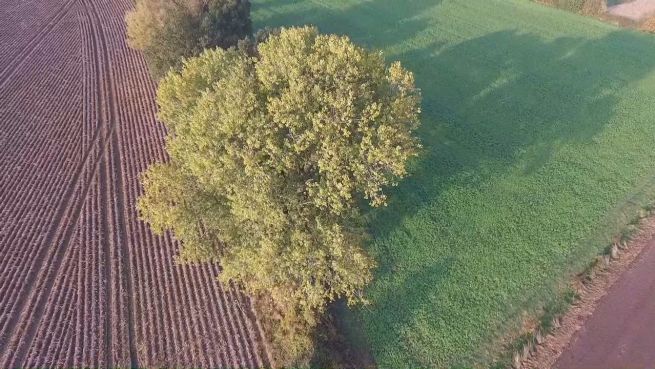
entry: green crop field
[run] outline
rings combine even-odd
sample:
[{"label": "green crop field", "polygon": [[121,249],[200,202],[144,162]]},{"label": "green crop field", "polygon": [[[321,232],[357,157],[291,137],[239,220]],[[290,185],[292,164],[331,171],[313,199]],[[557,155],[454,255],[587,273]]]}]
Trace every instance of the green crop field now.
[{"label": "green crop field", "polygon": [[655,161],[655,37],[621,29],[587,18],[520,0],[254,0],[254,12],[257,27],[314,23],[324,32],[349,35],[357,43],[383,51],[388,61],[399,60],[414,72],[424,97],[421,136],[425,151],[412,167],[413,175],[391,191],[392,200],[387,208],[369,213],[372,238],[370,249],[379,262],[377,279],[367,292],[371,305],[354,313],[362,322],[377,364],[384,368],[488,365],[502,349],[501,341],[516,330],[522,318],[534,313],[551,299],[572,274],[579,271],[598,254],[641,205],[653,199]]}]

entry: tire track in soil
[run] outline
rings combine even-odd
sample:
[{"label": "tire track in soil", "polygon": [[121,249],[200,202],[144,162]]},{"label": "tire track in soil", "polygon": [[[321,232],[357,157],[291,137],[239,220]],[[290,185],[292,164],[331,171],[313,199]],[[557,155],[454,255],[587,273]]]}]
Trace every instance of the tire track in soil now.
[{"label": "tire track in soil", "polygon": [[71,290],[66,288],[72,279],[77,277],[78,266],[76,262],[76,258],[79,253],[79,248],[67,250],[63,268],[64,272],[58,275],[50,298],[46,304],[47,315],[48,319],[44,320],[38,328],[37,334],[42,337],[29,347],[25,365],[29,367],[39,367],[44,366],[55,361],[59,357],[52,353],[54,346],[58,345],[61,338],[57,339],[55,335],[61,336],[64,333],[60,327],[67,324],[70,320],[61,316],[68,316],[72,310],[71,305],[74,299],[68,298]]},{"label": "tire track in soil", "polygon": [[133,369],[138,367],[137,353],[135,341],[135,332],[134,323],[135,319],[133,305],[134,307],[133,289],[130,270],[131,266],[131,259],[129,251],[127,248],[128,240],[126,229],[125,212],[122,177],[120,174],[122,170],[120,158],[118,150],[118,142],[116,132],[112,136],[112,159],[115,166],[115,170],[113,178],[117,196],[115,215],[117,219],[119,232],[115,233],[115,244],[120,245],[121,251],[121,255],[126,259],[121,261],[121,271],[123,279],[126,284],[128,301],[127,305],[128,315],[128,341],[130,356],[130,364]]},{"label": "tire track in soil", "polygon": [[[45,306],[44,301],[52,290],[55,277],[59,271],[64,252],[70,242],[76,224],[75,220],[79,219],[83,204],[91,186],[92,179],[100,161],[100,152],[91,165],[92,169],[85,183],[80,181],[96,146],[99,145],[102,153],[104,139],[100,133],[104,130],[104,121],[100,120],[88,149],[76,171],[71,184],[66,192],[54,218],[60,220],[55,223],[48,233],[44,244],[60,245],[51,251],[51,257],[45,258],[46,248],[41,249],[36,257],[37,270],[41,271],[36,277],[29,275],[26,281],[26,292],[30,298],[26,299],[24,294],[19,295],[16,307],[21,313],[15,314],[11,317],[8,326],[9,332],[7,342],[0,342],[0,351],[7,352],[7,344],[20,328],[18,324],[18,318],[30,312],[26,308],[26,304],[30,301],[37,300],[35,304],[35,310],[31,315],[37,319],[23,319],[27,326],[22,329],[26,332],[15,337],[13,343],[20,347],[7,354],[4,366],[11,366],[12,361],[20,365],[23,361],[27,350],[31,346],[24,343],[33,341],[36,329],[42,318]],[[95,39],[93,43],[95,65],[100,65]],[[44,271],[45,259],[52,259],[51,267]],[[79,188],[81,194],[76,205],[72,203]],[[34,284],[42,280],[45,287],[35,289]],[[96,67],[96,80],[101,81],[101,75]],[[96,90],[97,96],[101,96],[101,91]],[[63,237],[59,237],[63,228],[64,230]],[[39,291],[46,291],[39,295]]]},{"label": "tire track in soil", "polygon": [[[42,270],[46,259],[54,259],[53,264],[60,264],[64,248],[54,248],[48,253],[48,249],[44,247],[40,249],[34,257],[36,261],[34,268],[39,273],[28,274],[23,285],[23,291],[17,296],[14,308],[17,312],[11,316],[5,326],[7,327],[0,337],[0,351],[7,355],[11,356],[11,353],[7,353],[7,346],[18,327],[18,318],[25,313],[25,305],[32,299],[27,299],[26,295],[32,296],[39,293],[33,288],[39,277],[44,273],[48,274],[48,271]],[[75,197],[76,193],[81,185],[80,179],[95,147],[95,144],[91,144],[87,150],[83,158],[75,171],[70,185],[63,195],[63,200],[59,205],[53,218],[59,220],[51,226],[44,239],[44,244],[59,245],[60,236],[67,220],[71,218],[71,214],[79,213],[71,203]],[[92,142],[96,142],[100,132],[99,126],[95,133]],[[54,277],[49,279],[51,282]]]},{"label": "tire track in soil", "polygon": [[2,88],[7,81],[23,63],[34,51],[41,43],[46,36],[51,32],[70,10],[72,4],[79,0],[69,0],[68,2],[64,3],[51,19],[47,23],[28,43],[7,65],[0,73],[0,88]]},{"label": "tire track in soil", "polygon": [[[88,303],[87,294],[89,288],[85,288],[90,268],[87,267],[87,260],[90,260],[88,248],[82,248],[81,244],[94,244],[89,239],[89,235],[93,230],[95,218],[89,209],[92,203],[86,198],[83,210],[87,222],[78,222],[75,239],[75,247],[80,248],[78,262],[79,271],[77,278],[75,299],[76,303],[75,322],[72,336],[70,340],[66,359],[64,361],[64,367],[85,367],[85,342],[88,337],[89,329],[85,329],[85,324]],[[100,87],[95,87],[100,81],[92,79],[99,65],[95,61],[95,51],[93,47],[93,32],[89,23],[90,22],[82,6],[78,6],[78,16],[80,20],[80,31],[83,42],[84,68],[83,81],[91,81],[84,84],[84,144],[89,145],[86,132],[93,132],[101,123],[98,119],[95,107],[98,103],[95,99],[98,94],[91,93]]]},{"label": "tire track in soil", "polygon": [[[53,244],[58,250],[45,252],[39,249],[38,256],[48,256],[45,260],[41,257],[37,259],[39,274],[30,278],[29,288],[20,293],[20,300],[12,323],[16,323],[16,316],[23,317],[32,310],[39,323],[21,323],[20,327],[10,324],[12,332],[8,337],[19,345],[17,353],[6,354],[9,362],[22,363],[33,344],[36,332],[29,333],[37,328],[44,319],[44,309],[53,308],[40,303],[50,296],[55,282],[51,282],[61,273],[64,256],[69,248],[84,208],[84,202],[92,187],[95,192],[100,188],[101,226],[107,231],[116,230],[110,237],[119,253],[118,259],[121,263],[117,272],[125,281],[127,291],[125,299],[112,296],[106,283],[98,282],[106,291],[99,291],[98,300],[105,294],[105,365],[112,366],[112,352],[111,309],[106,308],[119,300],[127,300],[128,334],[131,367],[138,367],[135,334],[135,300],[131,270],[133,266],[127,240],[131,235],[126,231],[130,215],[125,205],[130,201],[130,193],[124,193],[125,179],[122,175],[125,165],[130,168],[129,163],[121,163],[120,143],[118,136],[118,114],[116,86],[110,63],[106,30],[95,4],[86,0],[70,0],[67,4],[78,3],[83,5],[85,15],[90,22],[89,33],[93,33],[91,38],[92,62],[95,66],[96,86],[88,91],[94,91],[99,105],[96,110],[102,113],[89,144],[81,161],[70,186],[57,209],[56,220],[58,224],[47,233],[47,241],[60,241]],[[212,333],[218,338],[227,332],[227,348],[220,344],[218,357],[202,357],[202,362],[215,364],[215,359],[224,366],[228,355],[234,365],[261,366],[259,355],[261,349],[258,334],[251,335],[254,323],[259,329],[256,317],[249,323],[251,305],[247,303],[245,312],[241,305],[243,296],[231,286],[217,286],[207,291],[190,291],[179,283],[174,283],[175,287],[184,290],[182,294],[199,305],[206,305],[208,300],[220,299],[219,305],[210,308],[209,315],[215,319],[217,314],[224,324],[217,332],[216,321],[207,322],[197,312],[191,314],[195,333]],[[52,350],[59,352],[63,350],[69,353],[64,360],[66,366],[81,365],[75,359],[82,348],[75,343],[82,332],[78,331]],[[183,270],[181,280],[193,280],[192,285],[212,279],[200,270]],[[104,262],[104,277],[111,282],[111,256],[109,239],[105,239],[102,258]],[[79,290],[75,291],[78,300],[84,299],[81,282],[82,269],[89,271],[81,259],[77,278]],[[79,311],[64,314],[78,315],[78,321],[70,324],[78,327],[87,316]],[[116,192],[116,199],[112,205],[107,193],[113,188]],[[0,75],[0,86],[12,76],[5,75],[7,68]],[[182,328],[190,329],[187,320],[178,315]],[[43,34],[33,48],[41,44],[51,30]],[[206,351],[198,353],[190,352],[191,357],[208,355]],[[172,313],[167,310],[169,322],[174,320]],[[264,347],[264,361],[270,361]],[[34,50],[32,50],[23,56],[25,60]],[[57,23],[69,12],[64,11]],[[149,235],[146,244],[154,242]],[[27,331],[24,335],[16,334],[17,331]],[[0,340],[0,353],[5,345]],[[15,70],[24,62],[20,61],[16,65]],[[205,346],[204,340],[199,340],[200,345]],[[62,218],[64,214],[73,216]]]},{"label": "tire track in soil", "polygon": [[[3,234],[6,238],[2,240],[0,236],[0,250],[7,255],[5,267],[0,274],[0,290],[6,290],[7,286],[10,287],[7,298],[0,301],[0,316],[7,314],[0,321],[0,330],[6,331],[6,322],[15,303],[15,299],[21,292],[20,286],[16,282],[25,278],[26,268],[28,274],[40,272],[37,268],[33,273],[31,263],[40,249],[47,247],[41,243],[43,238],[52,223],[49,213],[54,214],[60,204],[56,200],[36,212],[31,209],[32,200],[15,194],[10,199],[18,206],[22,206],[20,212],[14,215],[18,220],[27,213],[31,213],[33,222],[21,230],[21,221],[8,224],[5,229],[0,222],[0,229],[9,230]],[[65,193],[66,188],[65,184],[70,180],[64,179],[59,184],[49,178],[41,180],[42,188],[54,189],[51,198],[58,198]],[[72,152],[71,144],[67,144],[60,153],[65,156]],[[44,161],[39,161],[44,163],[50,155],[54,155],[56,151],[48,151],[48,155],[43,155]],[[36,176],[26,183],[38,183],[40,177]],[[73,114],[66,114],[62,121],[70,123],[69,117]],[[9,203],[10,201],[0,199],[0,203]],[[1,333],[0,341],[5,338]],[[39,170],[35,168],[30,171],[35,172]],[[52,164],[57,168],[62,169],[56,164]],[[27,185],[31,190],[35,187]],[[17,197],[20,201],[14,201]],[[25,245],[30,245],[26,249]]]},{"label": "tire track in soil", "polygon": [[[101,240],[103,247],[103,271],[104,277],[103,290],[105,296],[104,303],[104,333],[105,331],[104,341],[105,367],[112,368],[112,341],[111,318],[112,307],[111,288],[111,273],[110,242],[106,237]],[[107,194],[108,190],[107,175],[108,170],[106,150],[103,150],[103,154],[100,165],[99,178],[100,200],[100,211],[101,225],[106,235],[111,229],[108,223],[108,210],[109,202]]]},{"label": "tire track in soil", "polygon": [[[116,121],[114,120],[116,109],[113,93],[113,81],[108,63],[109,57],[105,35],[100,24],[100,19],[94,5],[90,2],[91,13],[86,1],[80,0],[94,32],[92,37],[93,61],[96,66],[96,82],[99,87],[95,90],[98,103],[109,103],[109,115],[104,108],[90,145],[75,173],[71,185],[65,194],[64,199],[58,209],[54,219],[59,219],[47,234],[45,244],[56,244],[60,246],[51,251],[51,263],[49,268],[44,271],[45,258],[42,254],[47,250],[43,248],[37,257],[37,270],[41,270],[37,277],[28,276],[25,286],[30,298],[26,299],[24,294],[19,295],[16,307],[21,313],[14,315],[9,319],[7,340],[0,341],[0,352],[5,352],[3,367],[21,366],[35,337],[37,328],[43,318],[46,300],[51,292],[55,279],[61,268],[64,251],[68,248],[85,200],[91,187],[92,180],[105,156],[110,136],[115,139],[115,132]],[[131,367],[138,367],[133,338],[133,322],[132,307],[128,305],[130,359]],[[90,174],[85,182],[81,182],[85,168],[97,145],[100,151],[91,165]],[[68,8],[63,8],[57,22],[42,35],[41,41],[49,32],[68,12]],[[24,315],[31,315],[31,319],[24,319],[25,325],[19,327],[18,318]],[[34,310],[29,314],[29,309],[25,310],[29,301],[34,301]],[[72,204],[79,187],[81,193],[76,204]],[[41,288],[35,289],[33,285],[43,279]],[[6,350],[9,343],[17,346],[15,350]],[[125,230],[123,225],[121,229],[122,238],[125,239]],[[119,190],[119,202],[122,208],[122,194]],[[108,81],[109,87],[99,84],[103,81]],[[0,82],[0,86],[9,78],[5,76]],[[131,286],[128,281],[128,291],[131,297]],[[58,237],[62,229],[65,229],[62,237]],[[62,242],[53,243],[56,237]],[[100,67],[108,79],[104,79]],[[15,334],[22,328],[23,334]],[[79,0],[72,0],[67,5],[74,3]],[[31,54],[32,49],[23,59]],[[111,339],[108,335],[105,340]]]},{"label": "tire track in soil", "polygon": [[[91,11],[96,22],[95,27],[101,39],[103,56],[105,61],[104,70],[107,82],[107,99],[103,102],[109,105],[107,111],[110,124],[111,146],[111,158],[114,170],[113,185],[116,190],[115,216],[116,216],[118,232],[114,233],[114,244],[121,246],[122,254],[126,259],[122,263],[121,272],[127,285],[127,291],[128,301],[127,305],[128,315],[128,342],[130,358],[130,366],[138,369],[138,361],[135,342],[133,303],[133,292],[129,269],[131,265],[129,250],[127,250],[127,234],[125,222],[125,210],[122,177],[122,167],[118,148],[119,143],[116,131],[118,109],[116,104],[114,80],[109,63],[110,58],[106,38],[98,11],[92,1],[89,1]],[[110,260],[109,243],[106,241],[105,253],[106,261],[105,265],[108,273]],[[108,320],[110,315],[110,288],[107,288],[108,307],[106,316]],[[112,349],[111,342],[107,341],[107,357],[111,357]],[[107,320],[106,332],[111,332],[111,326]],[[105,211],[109,204],[105,194],[106,206]],[[107,222],[106,213],[103,221]],[[90,23],[94,26],[93,19]],[[85,1],[84,6],[88,10]],[[105,274],[109,280],[109,274]]]}]

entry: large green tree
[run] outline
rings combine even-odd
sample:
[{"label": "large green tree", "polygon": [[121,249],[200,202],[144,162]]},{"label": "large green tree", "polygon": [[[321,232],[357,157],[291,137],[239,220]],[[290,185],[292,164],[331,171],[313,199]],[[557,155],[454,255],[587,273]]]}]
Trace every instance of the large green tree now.
[{"label": "large green tree", "polygon": [[237,45],[238,41],[251,35],[250,0],[137,0],[134,9],[127,13],[126,17],[128,40],[130,46],[143,51],[154,78],[160,78],[171,68],[180,67],[184,58],[198,55],[203,49],[216,47],[227,48]]},{"label": "large green tree", "polygon": [[138,204],[142,217],[158,231],[170,229],[183,244],[178,257],[182,262],[219,261],[223,269],[219,279],[236,281],[266,304],[264,318],[276,321],[269,333],[282,359],[303,357],[309,345],[309,333],[328,302],[342,297],[353,303],[362,302],[362,290],[370,281],[375,263],[362,248],[366,235],[362,217],[362,206],[382,206],[386,200],[384,189],[405,176],[408,159],[416,155],[420,146],[413,134],[419,123],[420,91],[415,87],[413,75],[396,63],[388,67],[380,53],[368,51],[355,45],[346,37],[319,34],[314,27],[284,29],[271,35],[252,52],[241,49],[212,49],[186,61],[180,72],[171,72],[161,81],[158,93],[159,115],[169,130],[167,145],[170,160],[150,167],[143,177],[145,191]]}]

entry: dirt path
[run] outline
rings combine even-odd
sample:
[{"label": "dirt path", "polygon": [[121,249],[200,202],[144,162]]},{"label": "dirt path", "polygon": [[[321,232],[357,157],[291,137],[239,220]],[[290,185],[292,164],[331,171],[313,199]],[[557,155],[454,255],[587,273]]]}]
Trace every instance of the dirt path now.
[{"label": "dirt path", "polygon": [[643,19],[647,16],[655,13],[655,0],[634,0],[634,1],[622,3],[608,8],[608,13],[615,16],[631,19],[637,21]]},{"label": "dirt path", "polygon": [[597,307],[593,314],[579,331],[553,367],[563,369],[592,368],[641,368],[652,367],[655,363],[655,308],[655,239],[651,239],[637,259],[623,275],[613,285]]},{"label": "dirt path", "polygon": [[561,369],[651,367],[655,360],[651,348],[655,342],[648,331],[652,332],[655,325],[654,302],[655,304],[655,275],[652,271],[655,264],[655,217],[652,215],[640,222],[638,234],[630,241],[627,248],[615,254],[614,260],[608,264],[604,261],[600,266],[593,269],[593,279],[585,281],[578,280],[575,285],[579,298],[566,314],[556,321],[557,328],[543,340],[534,353],[521,365],[521,369],[540,369],[557,368]]}]

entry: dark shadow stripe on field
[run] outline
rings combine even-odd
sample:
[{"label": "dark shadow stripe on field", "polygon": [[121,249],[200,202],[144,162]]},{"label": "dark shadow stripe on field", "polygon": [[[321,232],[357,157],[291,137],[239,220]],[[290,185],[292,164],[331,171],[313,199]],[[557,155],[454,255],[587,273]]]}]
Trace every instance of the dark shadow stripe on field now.
[{"label": "dark shadow stripe on field", "polygon": [[[606,200],[594,202],[586,174],[593,174],[592,180],[606,180],[612,173],[599,175],[591,166],[605,164],[588,158],[578,160],[572,153],[590,155],[599,151],[614,159],[616,154],[588,148],[611,125],[621,125],[618,104],[627,102],[621,94],[655,69],[655,38],[624,30],[609,31],[601,25],[581,37],[557,37],[557,30],[542,38],[542,29],[526,27],[525,22],[514,29],[511,20],[493,18],[489,29],[467,18],[477,14],[475,10],[462,10],[460,21],[437,15],[447,5],[458,10],[477,5],[498,6],[504,2],[461,1],[335,0],[329,2],[305,1],[295,10],[276,12],[277,0],[261,0],[266,8],[259,21],[269,25],[313,23],[324,32],[345,34],[365,46],[387,50],[389,59],[398,59],[413,72],[423,93],[423,124],[419,133],[425,147],[422,157],[411,165],[411,176],[389,192],[390,206],[368,212],[373,238],[370,247],[379,264],[376,279],[368,294],[373,305],[360,310],[376,359],[381,366],[420,367],[440,367],[488,360],[483,346],[493,333],[506,328],[534,300],[543,299],[544,291],[557,280],[551,273],[562,273],[567,258],[615,204],[617,194],[630,186],[612,178]],[[548,10],[538,14],[536,6],[532,18],[562,19],[573,16]],[[481,34],[476,36],[465,33],[468,27]],[[462,31],[455,38],[440,35]],[[498,181],[507,175],[512,181]],[[492,189],[503,184],[508,188]]]},{"label": "dark shadow stripe on field", "polygon": [[[440,294],[440,281],[447,281],[457,269],[457,263],[450,268],[433,268],[432,259],[418,271],[403,270],[399,265],[406,264],[406,252],[388,246],[428,244],[447,249],[455,246],[439,242],[454,238],[474,240],[481,230],[473,224],[466,230],[451,228],[448,211],[428,214],[433,221],[427,239],[418,240],[416,230],[404,230],[405,218],[439,207],[441,193],[448,188],[468,189],[474,193],[516,165],[521,165],[525,176],[536,174],[550,162],[554,152],[564,145],[590,143],[615,115],[620,90],[650,73],[655,65],[655,43],[638,34],[618,31],[596,40],[565,38],[545,41],[534,35],[505,30],[469,40],[445,49],[440,43],[396,56],[414,73],[423,92],[424,123],[419,133],[427,150],[411,170],[412,175],[390,193],[389,207],[369,213],[375,243],[373,248],[380,265],[377,276],[378,281],[389,281],[390,288],[374,297],[374,314],[369,311],[364,316],[389,319],[377,323],[369,331],[376,348],[406,346],[402,335],[413,336],[411,321],[419,320],[440,321],[440,306],[454,302],[473,311],[486,304],[498,303],[506,298],[477,301],[468,294]],[[411,366],[432,367],[441,364],[409,344],[401,361]],[[507,306],[509,316],[517,316],[528,301],[536,297],[528,292]],[[400,310],[397,297],[402,290],[413,291],[413,298],[405,301],[406,307]],[[496,250],[507,255],[505,261],[512,264],[512,250]],[[504,327],[503,316],[490,331]],[[458,357],[465,364],[476,357]],[[616,52],[624,53],[620,63],[616,62]],[[434,281],[431,290],[425,288],[425,281]],[[376,353],[376,358],[388,354],[382,349]],[[415,254],[430,254],[431,250],[423,249]],[[506,244],[522,243],[520,237]],[[437,300],[450,302],[434,305]],[[516,201],[531,201],[517,197]],[[470,287],[463,284],[462,292]]]}]

